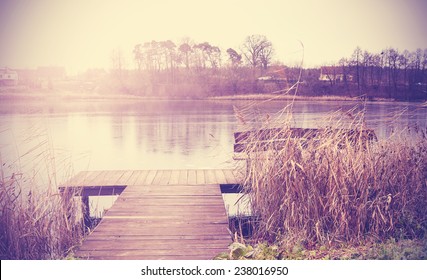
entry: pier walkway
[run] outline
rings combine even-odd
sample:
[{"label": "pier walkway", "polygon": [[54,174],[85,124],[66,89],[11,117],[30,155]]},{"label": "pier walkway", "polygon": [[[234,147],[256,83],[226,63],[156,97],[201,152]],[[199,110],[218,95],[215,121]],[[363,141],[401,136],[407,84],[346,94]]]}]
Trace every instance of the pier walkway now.
[{"label": "pier walkway", "polygon": [[62,185],[62,188],[80,188],[83,195],[112,194],[120,194],[113,206],[106,212],[98,226],[93,230],[76,252],[76,257],[84,259],[150,259],[154,260],[163,259],[211,259],[221,252],[227,251],[227,247],[231,242],[231,238],[228,228],[228,220],[220,188],[222,184],[233,185],[238,184],[240,180],[237,171],[218,169],[216,170],[152,170],[130,171],[89,171],[81,172]]}]

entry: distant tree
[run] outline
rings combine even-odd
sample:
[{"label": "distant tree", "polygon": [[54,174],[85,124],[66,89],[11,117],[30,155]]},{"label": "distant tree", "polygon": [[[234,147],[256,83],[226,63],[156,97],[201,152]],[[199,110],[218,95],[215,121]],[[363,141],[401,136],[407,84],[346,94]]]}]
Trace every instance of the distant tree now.
[{"label": "distant tree", "polygon": [[368,85],[369,72],[367,71],[372,67],[370,67],[372,63],[372,54],[366,50],[362,53],[361,78],[361,85],[363,89],[367,89],[366,88]]},{"label": "distant tree", "polygon": [[343,81],[346,88],[348,89],[349,69],[348,71],[349,61],[345,58],[341,58],[338,63],[341,69],[343,76]]},{"label": "distant tree", "polygon": [[229,60],[230,60],[232,66],[235,67],[239,66],[242,62],[242,55],[238,54],[234,49],[230,48],[228,48],[226,52],[227,52],[229,56]]},{"label": "distant tree", "polygon": [[260,55],[260,63],[264,70],[267,70],[268,67],[271,63],[272,57],[273,59],[274,50],[271,42],[267,41],[262,49],[261,48]]},{"label": "distant tree", "polygon": [[179,51],[182,56],[183,56],[183,60],[186,68],[189,69],[190,65],[190,53],[192,52],[192,48],[188,43],[184,43],[179,46]]},{"label": "distant tree", "polygon": [[175,54],[176,45],[170,40],[166,40],[168,41],[161,41],[159,44],[160,52],[163,53],[164,59],[165,68],[173,70],[175,63],[175,58],[174,60]]},{"label": "distant tree", "polygon": [[270,49],[272,49],[272,45],[270,41],[263,35],[249,35],[245,40],[242,46],[243,54],[249,64],[254,68],[255,68],[262,63],[261,57],[268,60],[264,61],[270,63],[271,57],[269,58],[271,54]]},{"label": "distant tree", "polygon": [[361,62],[362,52],[361,48],[358,45],[354,51],[351,58],[351,63],[356,69],[356,79],[359,95],[361,92],[361,83],[360,66]]},{"label": "distant tree", "polygon": [[112,70],[113,74],[121,80],[123,76],[123,72],[125,67],[125,61],[122,50],[120,49],[114,49],[111,53],[111,62]]},{"label": "distant tree", "polygon": [[199,67],[207,68],[207,63],[209,63],[211,67],[212,68],[217,68],[220,66],[221,62],[220,60],[221,56],[221,52],[219,48],[220,47],[212,46],[210,43],[206,42],[202,42],[204,43],[197,44],[193,47],[196,51],[197,57],[197,63]]},{"label": "distant tree", "polygon": [[134,57],[134,59],[137,66],[138,71],[140,71],[142,69],[143,59],[143,55],[142,48],[141,44],[136,44],[133,51]]},{"label": "distant tree", "polygon": [[382,55],[380,54],[375,54],[372,56],[371,65],[371,85],[379,89],[380,83],[381,85],[382,67]]},{"label": "distant tree", "polygon": [[398,67],[402,70],[403,70],[402,80],[402,84],[406,87],[409,83],[408,78],[408,69],[410,65],[411,55],[411,54],[408,50],[404,50],[398,57]]},{"label": "distant tree", "polygon": [[[389,68],[390,82],[391,82],[393,86],[393,90],[395,93],[397,89],[398,73],[398,61],[399,55],[398,51],[392,48],[391,47],[388,51],[388,64]],[[390,99],[392,97],[391,95],[392,91],[389,91],[389,95]]]}]

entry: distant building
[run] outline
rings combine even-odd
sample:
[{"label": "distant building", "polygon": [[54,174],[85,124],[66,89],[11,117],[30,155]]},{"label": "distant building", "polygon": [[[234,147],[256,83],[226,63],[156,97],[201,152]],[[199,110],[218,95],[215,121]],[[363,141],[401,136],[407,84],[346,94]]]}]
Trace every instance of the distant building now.
[{"label": "distant building", "polygon": [[18,73],[15,71],[8,68],[0,68],[0,85],[9,86],[16,86],[18,83]]},{"label": "distant building", "polygon": [[353,76],[349,74],[344,73],[342,67],[328,66],[325,66],[321,67],[321,72],[319,78],[320,81],[331,82],[335,83],[338,82],[343,82],[347,81],[348,82],[352,82],[353,80]]},{"label": "distant building", "polygon": [[288,81],[288,78],[285,69],[285,67],[279,66],[271,66],[269,70],[265,75],[258,78],[257,80],[262,81],[278,82],[283,81]]}]

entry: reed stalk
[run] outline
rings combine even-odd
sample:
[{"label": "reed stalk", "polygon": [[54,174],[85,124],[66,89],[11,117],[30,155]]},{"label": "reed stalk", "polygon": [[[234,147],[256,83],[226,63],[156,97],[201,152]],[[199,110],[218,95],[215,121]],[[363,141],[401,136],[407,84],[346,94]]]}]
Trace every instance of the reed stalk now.
[{"label": "reed stalk", "polygon": [[71,251],[74,246],[79,244],[83,237],[82,209],[78,200],[74,199],[74,194],[68,193],[60,193],[49,190],[42,190],[35,188],[27,189],[20,186],[21,176],[15,174],[7,179],[2,178],[0,184],[0,259],[60,259],[66,257]]},{"label": "reed stalk", "polygon": [[[244,152],[248,155],[247,174],[244,185],[244,191],[251,201],[252,212],[257,218],[256,238],[292,247],[296,244],[303,244],[309,247],[321,244],[339,244],[343,242],[358,243],[368,240],[384,241],[393,238],[399,239],[424,238],[427,228],[427,147],[426,130],[396,133],[387,138],[367,143],[366,139],[350,137],[342,133],[343,129],[365,130],[364,112],[351,111],[332,115],[322,128],[322,133],[315,138],[305,137],[295,138],[291,136],[292,114],[288,107],[281,115],[281,120],[276,119],[275,127],[281,128],[270,140],[281,139],[282,143],[279,147],[264,143],[260,152],[260,144],[265,136],[253,133]],[[265,118],[261,127],[271,126],[271,119]],[[244,112],[238,112],[239,119],[244,119]],[[252,122],[244,120],[246,126]]]}]

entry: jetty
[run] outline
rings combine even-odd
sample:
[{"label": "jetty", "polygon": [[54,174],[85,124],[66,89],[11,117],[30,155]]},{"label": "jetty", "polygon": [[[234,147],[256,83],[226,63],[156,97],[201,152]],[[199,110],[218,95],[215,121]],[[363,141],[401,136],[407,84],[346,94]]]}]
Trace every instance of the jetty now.
[{"label": "jetty", "polygon": [[81,259],[152,260],[169,259],[174,260],[213,259],[218,253],[226,251],[232,241],[228,225],[228,219],[222,195],[223,192],[229,192],[241,183],[242,177],[238,171],[229,169],[214,169],[204,170],[135,170],[113,171],[82,171],[59,187],[63,191],[69,189],[78,190],[85,203],[89,205],[89,196],[100,195],[120,195],[110,209],[106,211],[101,221],[85,239],[80,247],[76,250],[75,256]]}]

